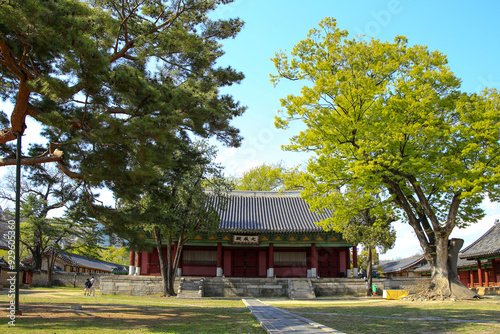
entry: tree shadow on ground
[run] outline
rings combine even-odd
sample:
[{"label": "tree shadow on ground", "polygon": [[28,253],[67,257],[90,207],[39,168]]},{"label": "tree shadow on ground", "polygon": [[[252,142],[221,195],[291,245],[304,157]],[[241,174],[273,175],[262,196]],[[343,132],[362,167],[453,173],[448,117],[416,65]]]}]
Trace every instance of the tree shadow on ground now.
[{"label": "tree shadow on ground", "polygon": [[16,319],[16,328],[18,332],[35,333],[72,333],[76,332],[83,333],[114,333],[121,330],[128,333],[217,333],[264,333],[249,311],[244,309],[216,308],[144,306],[88,304],[82,305],[82,310],[75,310],[70,307],[76,303],[57,303],[52,304],[24,304],[22,310],[24,314]]}]

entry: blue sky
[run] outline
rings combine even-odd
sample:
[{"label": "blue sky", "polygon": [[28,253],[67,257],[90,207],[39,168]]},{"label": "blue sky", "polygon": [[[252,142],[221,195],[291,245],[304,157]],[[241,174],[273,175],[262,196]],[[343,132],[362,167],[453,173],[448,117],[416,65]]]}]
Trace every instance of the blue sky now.
[{"label": "blue sky", "polygon": [[[312,0],[308,1],[282,0],[238,0],[222,8],[215,13],[215,17],[225,18],[239,17],[247,23],[236,39],[224,42],[225,55],[220,64],[229,65],[245,73],[246,78],[241,84],[226,90],[248,108],[244,115],[234,122],[245,139],[241,148],[236,149],[220,148],[219,161],[225,165],[227,174],[237,175],[251,167],[265,163],[275,163],[282,160],[288,167],[306,163],[308,155],[281,151],[281,145],[287,144],[290,137],[299,131],[300,123],[286,131],[274,129],[273,118],[281,108],[279,99],[298,91],[300,85],[282,82],[274,89],[268,75],[275,72],[271,59],[279,49],[289,51],[300,41],[325,17],[334,17],[340,29],[347,29],[351,35],[362,34],[376,39],[391,41],[398,35],[405,35],[411,44],[427,45],[430,50],[437,50],[448,56],[449,66],[456,76],[462,79],[462,90],[469,92],[480,91],[486,87],[500,88],[500,67],[498,63],[500,48],[500,1],[401,1],[397,0],[383,1],[362,1]],[[454,231],[452,237],[464,238],[466,246],[478,238],[492,226],[494,219],[500,218],[500,206],[487,201],[483,204],[487,211],[487,216],[481,222],[466,229]],[[381,258],[405,257],[419,252],[420,248],[412,230],[407,224],[396,223],[398,237],[396,246]]]},{"label": "blue sky", "polygon": [[429,1],[308,1],[306,6],[303,1],[261,0],[238,0],[218,10],[214,15],[224,18],[239,17],[247,23],[236,39],[224,42],[226,54],[221,60],[221,64],[230,65],[244,73],[247,77],[241,84],[226,90],[244,105],[248,106],[247,113],[234,122],[245,138],[242,148],[238,150],[230,149],[221,150],[221,159],[227,166],[227,173],[238,174],[250,166],[283,160],[290,166],[307,161],[307,156],[289,152],[283,152],[279,149],[300,127],[299,123],[289,131],[276,130],[272,120],[280,108],[279,99],[297,91],[301,87],[282,81],[275,89],[269,80],[269,73],[276,73],[271,59],[278,50],[291,50],[296,43],[305,38],[309,30],[317,25],[325,16],[336,17],[339,28],[346,29],[353,34],[362,34],[378,39],[392,41],[397,34],[407,36],[411,44],[421,44],[448,55],[449,64],[453,72],[463,80],[462,88],[466,91],[479,91],[487,87],[500,87],[500,67],[496,64],[500,41],[500,21],[496,16],[500,11],[500,3],[492,1],[455,1],[451,7],[448,3]]},{"label": "blue sky", "polygon": [[[454,73],[462,80],[462,89],[469,92],[480,91],[487,86],[500,89],[500,68],[498,62],[500,47],[500,1],[405,1],[401,0],[379,1],[311,0],[307,1],[289,0],[236,0],[231,4],[221,7],[212,14],[214,18],[228,18],[239,17],[247,23],[236,38],[224,42],[225,54],[220,61],[220,65],[229,65],[245,74],[246,78],[241,84],[224,90],[248,108],[244,115],[233,122],[245,139],[241,148],[220,148],[218,160],[226,167],[226,174],[237,175],[250,168],[265,163],[275,163],[282,161],[289,167],[306,163],[308,155],[282,151],[280,146],[288,143],[288,139],[299,131],[301,124],[296,124],[286,131],[275,129],[273,123],[274,117],[280,108],[279,98],[298,91],[300,85],[281,82],[275,89],[269,80],[269,74],[275,72],[271,59],[279,49],[289,51],[313,29],[325,17],[336,17],[339,28],[348,30],[352,34],[362,34],[378,39],[392,41],[396,35],[405,35],[411,44],[427,45],[430,50],[438,50],[448,56],[449,65]],[[419,252],[420,248],[413,232],[406,224],[396,223],[398,238],[395,248],[381,258],[405,257]],[[500,218],[500,205],[484,202],[488,215],[482,222],[463,230],[456,230],[452,236],[464,238],[466,246],[479,237],[492,225],[495,218]],[[23,139],[23,146],[36,141],[39,128],[32,122],[28,122],[28,128]],[[7,112],[12,108],[0,102],[0,107]]]}]

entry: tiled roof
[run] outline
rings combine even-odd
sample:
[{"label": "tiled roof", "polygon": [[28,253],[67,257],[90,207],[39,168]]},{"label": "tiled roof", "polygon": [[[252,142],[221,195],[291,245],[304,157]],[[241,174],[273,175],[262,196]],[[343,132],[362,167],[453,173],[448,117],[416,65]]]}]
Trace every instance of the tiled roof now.
[{"label": "tiled roof", "polygon": [[331,217],[330,211],[319,215],[308,210],[309,206],[304,199],[300,198],[300,192],[285,192],[281,193],[273,192],[235,191],[231,193],[226,210],[219,210],[221,222],[218,230],[232,232],[310,232],[323,232],[324,230],[315,223],[319,222],[324,219]]},{"label": "tiled roof", "polygon": [[4,237],[4,235],[0,235],[0,249],[3,250],[9,250],[9,247],[8,242]]},{"label": "tiled roof", "polygon": [[418,266],[425,262],[424,256],[420,255],[416,255],[418,256],[413,256],[409,258],[401,259],[392,261],[382,262],[380,264],[383,268],[383,273],[391,273],[403,271],[410,270],[414,267]]},{"label": "tiled roof", "polygon": [[102,261],[87,258],[82,255],[76,254],[60,252],[58,255],[59,258],[69,264],[72,265],[89,268],[107,271],[112,272],[128,272],[128,267],[118,264]]},{"label": "tiled roof", "polygon": [[[459,256],[457,263],[457,268],[465,268],[470,267],[477,266],[477,261],[462,259]],[[430,272],[430,266],[427,262],[425,265],[416,269],[415,268],[415,272]]]},{"label": "tiled roof", "polygon": [[480,257],[492,256],[496,255],[500,255],[500,223],[497,219],[494,224],[484,235],[479,238],[474,242],[463,250],[460,255],[460,258],[468,259],[472,259]]}]

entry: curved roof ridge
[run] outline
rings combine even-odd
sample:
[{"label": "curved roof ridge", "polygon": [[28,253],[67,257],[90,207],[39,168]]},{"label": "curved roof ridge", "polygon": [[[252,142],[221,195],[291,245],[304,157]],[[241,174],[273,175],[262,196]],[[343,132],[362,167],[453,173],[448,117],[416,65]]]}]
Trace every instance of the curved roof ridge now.
[{"label": "curved roof ridge", "polygon": [[277,192],[268,192],[238,191],[230,193],[227,209],[218,209],[221,220],[219,230],[231,231],[254,232],[283,232],[287,233],[300,232],[322,232],[325,230],[316,224],[329,217],[332,213],[326,212],[320,214],[309,211],[309,206],[305,200],[300,197],[300,192],[289,192],[284,194]]},{"label": "curved roof ridge", "polygon": [[483,235],[461,251],[459,257],[462,258],[468,258],[468,259],[477,257],[486,256],[497,254],[500,254],[500,223],[496,220],[492,227],[486,231]]}]

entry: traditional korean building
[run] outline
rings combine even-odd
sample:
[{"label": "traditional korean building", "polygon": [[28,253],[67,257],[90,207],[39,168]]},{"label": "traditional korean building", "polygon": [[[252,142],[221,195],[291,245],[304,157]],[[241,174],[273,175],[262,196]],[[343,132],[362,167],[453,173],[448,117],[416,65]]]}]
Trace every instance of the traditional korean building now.
[{"label": "traditional korean building", "polygon": [[[319,214],[309,211],[309,205],[301,198],[299,192],[285,192],[281,193],[271,192],[234,191],[225,210],[219,210],[221,222],[217,232],[210,234],[201,232],[184,246],[178,270],[178,276],[231,277],[351,277],[351,265],[350,248],[353,247],[353,265],[355,278],[357,275],[357,256],[356,247],[343,240],[340,234],[322,229],[316,223],[330,216],[329,212]],[[131,252],[130,263],[130,274],[141,275],[160,275],[158,253],[155,247],[154,252]],[[166,256],[166,247],[163,252]]]},{"label": "traditional korean building", "polygon": [[491,228],[484,234],[470,245],[461,251],[459,258],[476,262],[475,266],[468,268],[467,273],[465,270],[459,271],[461,282],[467,281],[469,287],[483,287],[500,286],[500,221],[496,220]]},{"label": "traditional korean building", "polygon": [[[54,268],[54,272],[63,272],[86,273],[96,273],[125,274],[130,270],[127,266],[99,260],[91,259],[79,254],[59,252],[55,260]],[[46,254],[42,260],[42,265],[41,269],[45,271],[48,269],[48,257]],[[33,257],[29,257],[24,260],[24,263],[33,264]]]}]

